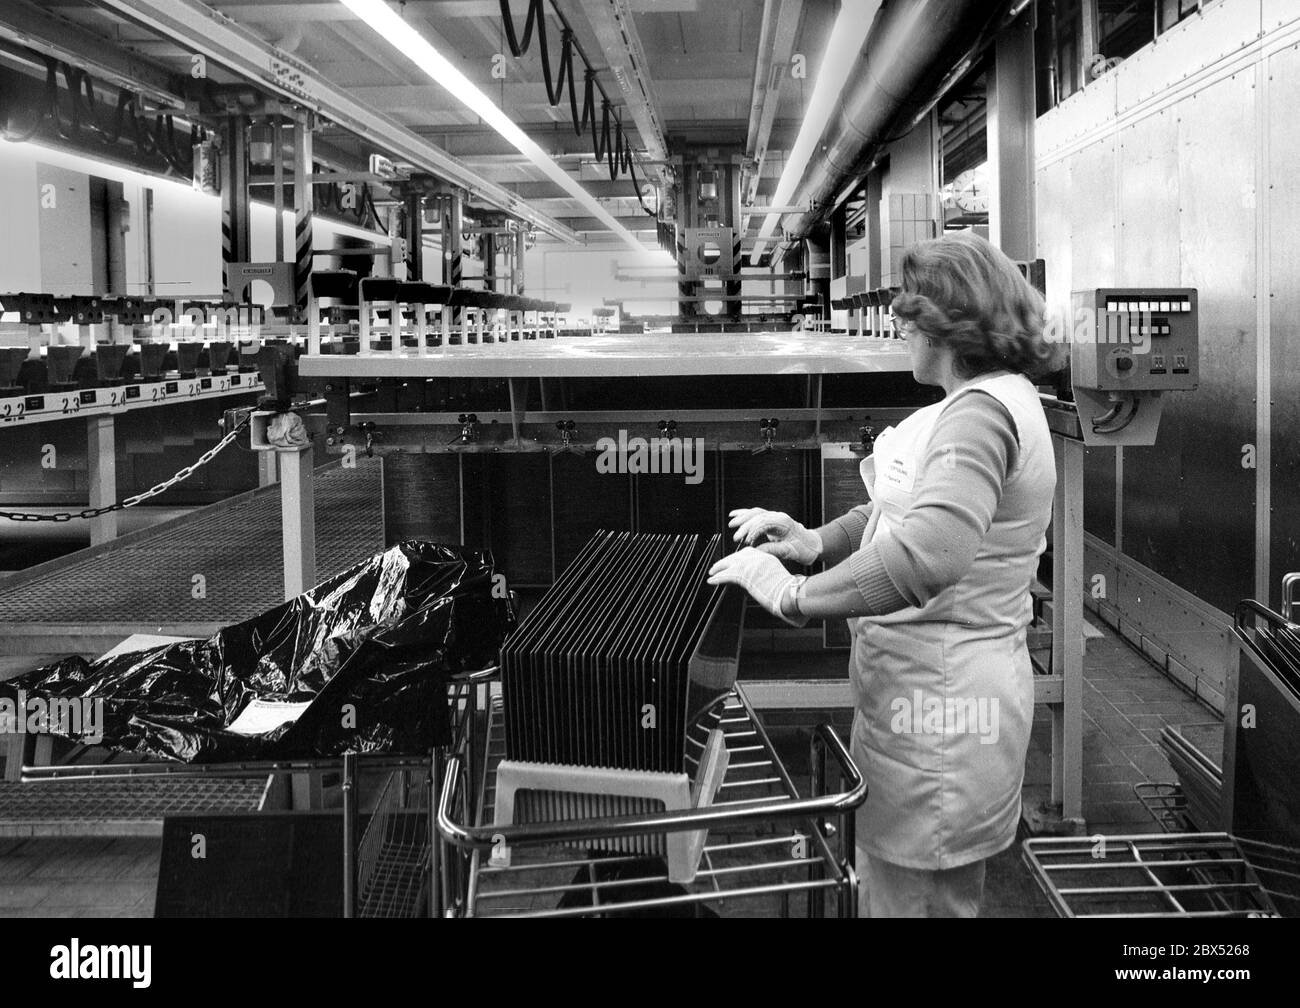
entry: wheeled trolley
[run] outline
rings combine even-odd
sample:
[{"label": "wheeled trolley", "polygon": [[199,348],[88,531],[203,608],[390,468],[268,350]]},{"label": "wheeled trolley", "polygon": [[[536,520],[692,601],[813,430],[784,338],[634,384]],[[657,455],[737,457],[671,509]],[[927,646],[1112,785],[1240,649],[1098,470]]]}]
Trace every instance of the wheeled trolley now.
[{"label": "wheeled trolley", "polygon": [[[801,798],[740,686],[725,698],[721,724],[728,756],[728,768],[711,806],[689,810],[505,826],[492,825],[497,766],[504,754],[504,713],[500,695],[491,695],[484,711],[484,729],[470,747],[450,757],[443,771],[436,822],[443,841],[448,916],[568,917],[625,915],[742,916],[855,916],[858,884],[852,865],[854,811],[866,798],[866,786],[839,737],[827,726],[818,727],[811,740],[812,794]],[[662,859],[618,851],[626,838],[708,829],[700,866],[691,884],[672,884]],[[828,769],[836,770],[841,789],[827,794]]]}]

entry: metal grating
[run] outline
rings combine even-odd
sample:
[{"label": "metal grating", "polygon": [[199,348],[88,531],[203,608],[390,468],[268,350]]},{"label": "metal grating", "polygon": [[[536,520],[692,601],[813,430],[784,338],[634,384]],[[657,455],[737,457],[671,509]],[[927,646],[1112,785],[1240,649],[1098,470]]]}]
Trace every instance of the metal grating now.
[{"label": "metal grating", "polygon": [[[72,563],[33,580],[0,588],[0,625],[80,624],[91,625],[117,624],[154,631],[171,624],[228,624],[247,619],[283,601],[280,498],[277,492],[258,494],[237,504],[221,503],[197,510],[180,523]],[[381,460],[358,458],[356,468],[331,467],[315,475],[317,569],[322,575],[337,572],[384,549]],[[203,575],[204,598],[195,598],[195,575]]]},{"label": "metal grating", "polygon": [[90,836],[139,832],[158,833],[166,816],[202,813],[250,812],[259,810],[268,785],[266,776],[246,778],[202,778],[187,776],[179,779],[117,780],[38,783],[0,783],[0,835],[29,836],[48,834]]}]

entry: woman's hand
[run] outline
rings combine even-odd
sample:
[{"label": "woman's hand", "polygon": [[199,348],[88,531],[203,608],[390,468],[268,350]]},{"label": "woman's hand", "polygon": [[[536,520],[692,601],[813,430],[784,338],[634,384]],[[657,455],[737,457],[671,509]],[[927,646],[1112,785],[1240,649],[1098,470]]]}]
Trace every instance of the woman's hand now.
[{"label": "woman's hand", "polygon": [[821,538],[816,532],[808,529],[785,513],[757,508],[731,510],[729,528],[735,529],[734,540],[744,546],[753,546],[778,558],[806,566],[814,563],[822,556],[823,546]]},{"label": "woman's hand", "polygon": [[787,593],[801,578],[789,573],[775,556],[752,548],[746,548],[723,557],[711,567],[708,573],[708,583],[712,585],[736,584],[746,590],[754,600],[771,614],[794,626],[802,627],[808,622],[807,618],[793,617],[785,613],[783,604]]}]

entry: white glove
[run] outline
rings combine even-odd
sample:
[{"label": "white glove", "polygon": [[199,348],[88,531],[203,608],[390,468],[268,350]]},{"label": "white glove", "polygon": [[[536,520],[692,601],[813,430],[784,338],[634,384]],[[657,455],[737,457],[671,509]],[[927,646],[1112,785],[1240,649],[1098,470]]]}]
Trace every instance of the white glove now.
[{"label": "white glove", "polygon": [[765,510],[760,508],[731,510],[729,527],[735,529],[734,540],[745,546],[758,545],[759,549],[780,559],[807,566],[816,562],[822,554],[823,546],[820,536],[783,512]]},{"label": "white glove", "polygon": [[791,619],[782,612],[782,603],[787,593],[799,581],[798,577],[789,573],[778,558],[769,553],[747,547],[724,557],[711,567],[707,582],[712,585],[735,584],[746,590],[756,602],[769,612],[791,625],[801,627],[807,624],[807,617],[797,620]]}]

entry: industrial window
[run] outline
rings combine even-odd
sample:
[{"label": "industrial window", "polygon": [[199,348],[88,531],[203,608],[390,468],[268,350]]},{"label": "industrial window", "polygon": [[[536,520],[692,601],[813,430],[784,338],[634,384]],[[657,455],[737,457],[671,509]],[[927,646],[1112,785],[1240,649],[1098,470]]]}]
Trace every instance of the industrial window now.
[{"label": "industrial window", "polygon": [[1157,31],[1162,33],[1184,20],[1198,10],[1201,5],[1201,0],[1160,0],[1157,13]]},{"label": "industrial window", "polygon": [[1077,91],[1092,79],[1105,73],[1136,53],[1157,37],[1217,0],[1038,0],[1036,8],[1035,48],[1037,62],[1038,114],[1042,114]]},{"label": "industrial window", "polygon": [[1155,38],[1155,4],[1150,0],[1097,0],[1098,52],[1108,60],[1123,59],[1132,55]]},{"label": "industrial window", "polygon": [[1078,90],[1083,84],[1080,49],[1082,29],[1081,0],[1039,0],[1035,38],[1036,57],[1039,63],[1038,80],[1038,113],[1042,114]]}]

